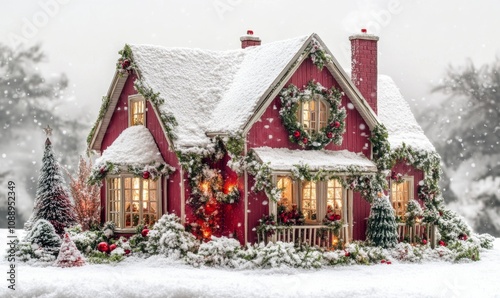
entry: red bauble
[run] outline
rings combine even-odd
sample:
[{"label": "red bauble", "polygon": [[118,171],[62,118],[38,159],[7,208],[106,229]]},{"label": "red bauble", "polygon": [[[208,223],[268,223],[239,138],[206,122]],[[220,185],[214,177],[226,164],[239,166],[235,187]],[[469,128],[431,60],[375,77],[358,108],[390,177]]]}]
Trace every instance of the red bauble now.
[{"label": "red bauble", "polygon": [[108,252],[109,250],[109,248],[108,243],[104,242],[101,242],[97,245],[97,249],[101,252]]},{"label": "red bauble", "polygon": [[391,261],[387,261],[387,262],[385,263],[389,265],[393,263]]},{"label": "red bauble", "polygon": [[293,134],[295,138],[299,138],[301,134],[300,131],[296,130]]},{"label": "red bauble", "polygon": [[333,136],[332,132],[328,132],[327,135],[327,136],[330,140]]},{"label": "red bauble", "polygon": [[382,258],[381,263],[386,263],[386,261],[387,260],[383,259]]},{"label": "red bauble", "polygon": [[308,143],[308,139],[307,138],[303,138],[302,141],[305,145],[306,144]]},{"label": "red bauble", "polygon": [[121,67],[122,65],[122,69],[127,69],[130,65],[130,61],[127,59],[126,59],[122,62]]},{"label": "red bauble", "polygon": [[125,254],[126,255],[130,254],[131,250],[127,249],[124,250]]},{"label": "red bauble", "polygon": [[425,239],[423,239],[422,242],[423,245],[426,245],[427,244],[427,240]]},{"label": "red bauble", "polygon": [[350,252],[346,251],[345,253],[345,257],[350,257]]},{"label": "red bauble", "polygon": [[144,171],[143,174],[143,179],[149,179],[150,177],[150,173],[148,171]]},{"label": "red bauble", "polygon": [[334,215],[334,220],[340,220],[341,219],[341,215],[337,214]]},{"label": "red bauble", "polygon": [[440,240],[439,243],[440,246],[446,246],[446,243],[442,240]]},{"label": "red bauble", "polygon": [[398,179],[397,178],[397,173],[394,171],[392,171],[391,175],[391,179],[394,180]]},{"label": "red bauble", "polygon": [[341,127],[340,126],[340,122],[339,121],[335,121],[334,123],[334,127],[337,128]]},{"label": "red bauble", "polygon": [[116,244],[112,244],[109,246],[109,250],[110,252],[117,248],[117,245]]},{"label": "red bauble", "polygon": [[141,235],[144,237],[147,237],[149,232],[149,229],[145,228],[141,231]]}]

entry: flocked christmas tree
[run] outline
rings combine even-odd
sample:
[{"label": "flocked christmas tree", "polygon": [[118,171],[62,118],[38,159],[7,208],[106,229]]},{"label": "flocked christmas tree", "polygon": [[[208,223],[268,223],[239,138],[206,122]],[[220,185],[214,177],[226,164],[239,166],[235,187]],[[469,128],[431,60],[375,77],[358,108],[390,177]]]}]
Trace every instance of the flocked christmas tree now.
[{"label": "flocked christmas tree", "polygon": [[24,242],[30,243],[33,249],[39,249],[46,253],[56,256],[59,250],[61,243],[61,238],[57,235],[55,230],[51,223],[43,219],[38,219],[34,224],[32,229],[27,233],[25,237]]},{"label": "flocked christmas tree", "polygon": [[65,233],[61,247],[55,265],[59,267],[67,267],[84,266],[85,262],[80,252],[77,248],[75,244],[71,239],[67,233]]},{"label": "flocked christmas tree", "polygon": [[397,243],[398,234],[397,233],[397,224],[393,208],[387,196],[378,195],[380,196],[375,199],[371,207],[370,215],[368,219],[367,236],[367,240],[371,242],[373,245],[387,248],[394,247]]},{"label": "flocked christmas tree", "polygon": [[51,223],[59,235],[64,234],[64,228],[72,226],[76,223],[76,215],[64,185],[64,178],[54,155],[51,142],[49,138],[52,130],[49,126],[43,130],[47,133],[47,138],[45,144],[45,149],[36,193],[35,204],[33,212],[25,227],[29,230],[32,223],[40,219],[45,219]]}]

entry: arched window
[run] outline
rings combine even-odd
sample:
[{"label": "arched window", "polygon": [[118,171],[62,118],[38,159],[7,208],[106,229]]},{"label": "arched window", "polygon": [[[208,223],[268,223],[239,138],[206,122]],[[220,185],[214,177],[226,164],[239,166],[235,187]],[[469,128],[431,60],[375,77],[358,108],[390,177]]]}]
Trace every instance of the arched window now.
[{"label": "arched window", "polygon": [[297,118],[303,126],[305,131],[307,131],[310,135],[314,132],[318,132],[322,128],[326,127],[328,120],[328,112],[329,108],[327,103],[322,99],[320,95],[316,95],[314,99],[309,101],[304,101],[300,106],[297,113],[298,113]]}]

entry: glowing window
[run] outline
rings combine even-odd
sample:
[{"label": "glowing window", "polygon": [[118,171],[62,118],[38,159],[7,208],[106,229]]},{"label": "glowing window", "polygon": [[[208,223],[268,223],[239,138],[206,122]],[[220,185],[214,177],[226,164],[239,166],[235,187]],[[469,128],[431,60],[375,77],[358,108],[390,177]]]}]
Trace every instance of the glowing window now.
[{"label": "glowing window", "polygon": [[118,228],[134,228],[140,224],[144,224],[150,226],[156,222],[160,214],[160,209],[158,181],[154,181],[137,177],[126,176],[124,177],[109,178],[107,181],[108,187],[108,219],[114,222]]},{"label": "glowing window", "polygon": [[142,97],[134,96],[129,99],[129,126],[140,125],[144,125],[145,123],[145,102],[143,98]]},{"label": "glowing window", "polygon": [[342,214],[342,210],[343,192],[342,185],[338,182],[339,181],[335,179],[333,180],[329,180],[327,183],[327,210],[329,205],[330,206],[331,206],[335,214],[341,215]]},{"label": "glowing window", "polygon": [[413,177],[404,177],[404,181],[400,183],[396,183],[395,181],[391,181],[391,202],[395,211],[396,216],[403,218],[407,210],[409,200],[413,198]]},{"label": "glowing window", "polygon": [[302,189],[302,199],[301,204],[303,213],[306,221],[317,221],[317,195],[316,182],[304,182]]},{"label": "glowing window", "polygon": [[289,177],[283,176],[279,176],[281,177],[278,177],[277,187],[282,189],[280,204],[281,204],[287,207],[287,209],[291,209],[292,208],[293,200],[293,182],[291,178]]},{"label": "glowing window", "polygon": [[319,97],[312,100],[303,102],[298,110],[298,114],[297,117],[302,124],[305,130],[310,134],[317,132],[323,128],[326,127],[328,119],[328,105]]}]

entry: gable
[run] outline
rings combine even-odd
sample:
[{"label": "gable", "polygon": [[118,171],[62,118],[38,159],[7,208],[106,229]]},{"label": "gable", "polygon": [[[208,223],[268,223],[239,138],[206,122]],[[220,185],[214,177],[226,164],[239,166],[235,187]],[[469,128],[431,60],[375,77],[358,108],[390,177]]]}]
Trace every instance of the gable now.
[{"label": "gable", "polygon": [[[336,80],[329,70],[325,67],[320,71],[309,58],[302,61],[302,62],[282,87],[286,87],[292,84],[302,89],[309,81],[314,80],[327,88],[335,87],[345,94],[342,97],[342,106],[346,108],[347,114],[346,121],[346,131],[343,136],[343,140],[341,145],[337,146],[331,143],[324,148],[330,150],[347,150],[353,152],[362,152],[365,156],[370,157],[371,148],[371,144],[369,140],[370,131],[370,127],[366,122],[344,90]],[[282,123],[279,113],[281,106],[281,102],[278,94],[259,117],[251,126],[247,133],[248,144],[250,148],[266,146],[274,148],[280,148],[303,149],[298,145],[289,141],[289,134]]]}]

